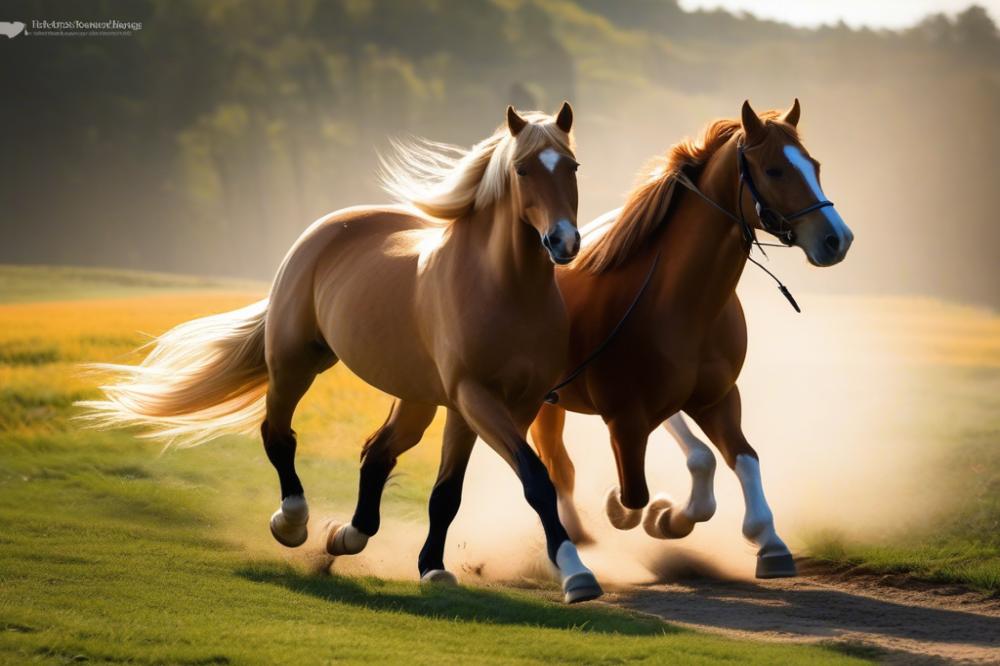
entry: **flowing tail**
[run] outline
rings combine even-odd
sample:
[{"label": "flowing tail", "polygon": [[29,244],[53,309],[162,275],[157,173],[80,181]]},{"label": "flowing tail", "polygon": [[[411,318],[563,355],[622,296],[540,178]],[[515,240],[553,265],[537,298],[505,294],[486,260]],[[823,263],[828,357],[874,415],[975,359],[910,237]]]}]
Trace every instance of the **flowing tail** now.
[{"label": "flowing tail", "polygon": [[96,364],[89,367],[113,374],[114,382],[101,387],[104,399],[77,403],[86,410],[81,418],[98,427],[141,426],[145,427],[144,437],[163,441],[169,445],[194,446],[226,433],[253,432],[263,418],[268,378],[265,356],[265,325],[268,303],[266,299],[241,309],[189,321],[170,330],[149,344],[154,348],[140,365]]}]

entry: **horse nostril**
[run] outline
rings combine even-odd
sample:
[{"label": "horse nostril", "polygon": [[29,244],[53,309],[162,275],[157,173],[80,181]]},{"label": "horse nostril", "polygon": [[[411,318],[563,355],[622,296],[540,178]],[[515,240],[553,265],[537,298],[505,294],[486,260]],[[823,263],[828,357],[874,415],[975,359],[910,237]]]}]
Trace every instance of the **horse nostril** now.
[{"label": "horse nostril", "polygon": [[838,252],[840,248],[840,240],[838,236],[834,234],[828,234],[824,240],[824,245],[832,252]]}]

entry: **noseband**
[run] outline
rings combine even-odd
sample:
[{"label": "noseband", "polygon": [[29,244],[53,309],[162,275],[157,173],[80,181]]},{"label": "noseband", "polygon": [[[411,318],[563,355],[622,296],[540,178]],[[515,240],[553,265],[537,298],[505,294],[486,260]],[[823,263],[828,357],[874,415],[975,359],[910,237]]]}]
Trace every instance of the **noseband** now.
[{"label": "noseband", "polygon": [[753,180],[745,154],[745,145],[740,143],[738,149],[738,162],[740,189],[738,199],[739,203],[740,223],[748,242],[758,244],[753,228],[746,222],[742,202],[742,194],[744,186],[749,191],[755,205],[755,209],[763,229],[774,236],[786,246],[792,246],[795,241],[795,235],[790,222],[814,211],[827,207],[835,206],[833,202],[825,199],[814,203],[789,215],[785,215],[767,205],[755,184]]}]

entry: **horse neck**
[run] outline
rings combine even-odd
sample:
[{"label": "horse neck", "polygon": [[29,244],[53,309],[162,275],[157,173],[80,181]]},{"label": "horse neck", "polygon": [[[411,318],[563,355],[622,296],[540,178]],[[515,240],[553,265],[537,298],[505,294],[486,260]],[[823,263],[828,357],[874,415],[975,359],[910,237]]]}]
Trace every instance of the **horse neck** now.
[{"label": "horse neck", "polygon": [[[715,320],[722,308],[733,295],[747,261],[747,252],[742,230],[736,222],[700,199],[696,194],[685,189],[678,191],[685,196],[657,241],[668,275],[661,292],[662,297],[682,301],[691,315],[706,325]],[[740,192],[737,162],[737,142],[732,138],[708,160],[696,182],[701,191],[724,209],[738,215]]]},{"label": "horse neck", "polygon": [[467,225],[471,232],[467,240],[477,246],[469,250],[482,253],[484,260],[481,265],[492,281],[510,291],[532,293],[547,293],[543,287],[554,285],[553,266],[543,250],[537,232],[529,225],[520,220],[509,200],[495,204],[473,214]]}]

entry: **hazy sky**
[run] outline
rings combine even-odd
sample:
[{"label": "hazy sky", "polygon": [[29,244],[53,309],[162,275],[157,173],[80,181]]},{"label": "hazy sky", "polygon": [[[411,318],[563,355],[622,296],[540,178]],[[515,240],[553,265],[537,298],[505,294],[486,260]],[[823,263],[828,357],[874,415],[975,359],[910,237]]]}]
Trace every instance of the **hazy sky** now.
[{"label": "hazy sky", "polygon": [[771,0],[678,0],[684,9],[721,8],[731,11],[747,11],[761,18],[773,19],[797,25],[813,27],[823,24],[830,24],[842,20],[852,27],[897,28],[911,26],[929,13],[945,13],[952,14],[962,11],[971,4],[978,4],[986,7],[996,22],[1000,16],[1000,0]]}]

